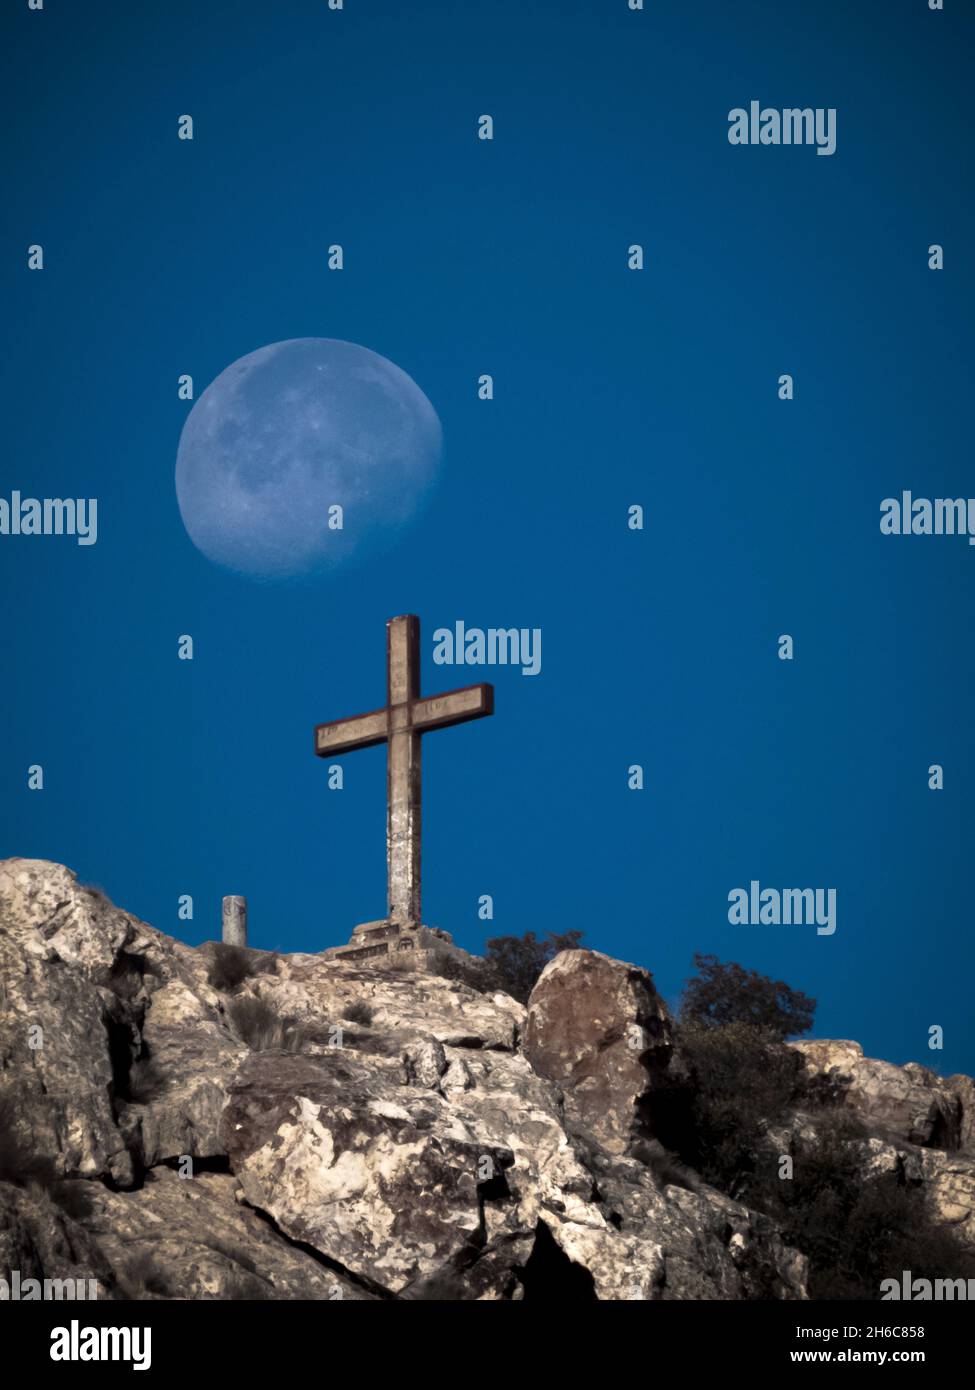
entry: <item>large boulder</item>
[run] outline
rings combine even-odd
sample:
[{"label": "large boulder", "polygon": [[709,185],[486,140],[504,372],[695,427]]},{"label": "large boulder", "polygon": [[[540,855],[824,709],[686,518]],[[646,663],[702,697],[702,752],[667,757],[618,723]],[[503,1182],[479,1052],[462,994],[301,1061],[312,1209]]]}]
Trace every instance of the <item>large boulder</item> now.
[{"label": "large boulder", "polygon": [[647,971],[590,950],[577,949],[561,952],[545,967],[530,996],[524,1042],[525,1055],[537,1073],[556,1082],[564,1095],[567,1120],[598,1141],[609,1153],[624,1154],[646,1132],[648,1106],[654,1088],[665,1076],[673,1048],[671,1018]]}]

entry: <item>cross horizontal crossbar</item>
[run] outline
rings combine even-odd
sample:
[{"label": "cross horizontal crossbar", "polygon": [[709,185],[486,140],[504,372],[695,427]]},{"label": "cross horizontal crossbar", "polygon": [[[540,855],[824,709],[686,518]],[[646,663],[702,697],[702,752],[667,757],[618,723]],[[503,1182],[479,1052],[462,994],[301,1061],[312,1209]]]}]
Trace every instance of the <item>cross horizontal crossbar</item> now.
[{"label": "cross horizontal crossbar", "polygon": [[380,744],[386,741],[390,731],[420,733],[487,716],[493,713],[493,687],[489,682],[456,689],[436,696],[420,698],[398,706],[388,706],[361,715],[320,724],[315,729],[315,753],[320,756],[330,756]]}]

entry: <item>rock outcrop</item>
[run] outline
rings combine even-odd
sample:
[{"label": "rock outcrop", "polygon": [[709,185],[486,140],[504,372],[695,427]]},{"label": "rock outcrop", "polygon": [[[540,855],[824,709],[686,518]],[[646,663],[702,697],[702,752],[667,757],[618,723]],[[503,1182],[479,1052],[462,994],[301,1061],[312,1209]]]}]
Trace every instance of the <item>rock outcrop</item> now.
[{"label": "rock outcrop", "polygon": [[[808,1079],[858,1120],[870,1136],[866,1171],[896,1173],[910,1184],[923,1186],[935,1215],[975,1252],[975,1085],[970,1077],[957,1075],[945,1078],[913,1062],[903,1066],[865,1057],[858,1043],[844,1040],[794,1042],[790,1045],[802,1055]],[[792,1128],[796,1133],[816,1127],[808,1115],[797,1114]]]},{"label": "rock outcrop", "polygon": [[[230,978],[218,946],[186,947],[112,905],[58,864],[14,859],[0,864],[0,1276],[96,1279],[101,1297],[422,1300],[805,1298],[807,1265],[767,1218],[697,1181],[668,1180],[640,1157],[655,1088],[671,1064],[671,1019],[647,972],[591,951],[564,952],[543,972],[527,1010],[504,993],[483,993],[455,980],[314,955],[238,951]],[[972,1190],[959,1153],[925,1180],[941,1185],[946,1219],[970,1220]],[[935,1140],[941,1132],[909,1075],[910,1099],[894,1106],[894,1127]],[[961,1097],[965,1078],[953,1078],[949,1094]],[[966,1133],[963,1100],[954,1127]]]},{"label": "rock outcrop", "polygon": [[[914,1063],[902,1066],[864,1057],[861,1047],[855,1041],[798,1041],[791,1045],[802,1055],[808,1075],[827,1088],[862,1120],[868,1128],[917,1145],[932,1145],[943,1148],[956,1148],[961,1144],[963,1107],[961,1087]],[[970,1132],[972,1121],[969,1114],[965,1133]],[[971,1082],[969,1078],[954,1078],[954,1082]],[[970,1107],[971,1091],[965,1099]]]}]

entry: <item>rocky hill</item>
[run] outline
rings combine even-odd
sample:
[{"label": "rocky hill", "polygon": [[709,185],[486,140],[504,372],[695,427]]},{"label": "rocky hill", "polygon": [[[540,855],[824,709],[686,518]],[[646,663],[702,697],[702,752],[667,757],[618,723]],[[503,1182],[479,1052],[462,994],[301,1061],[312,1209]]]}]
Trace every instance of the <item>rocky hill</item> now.
[{"label": "rocky hill", "polygon": [[[807,1258],[787,1245],[772,1219],[713,1189],[663,1151],[653,1132],[651,1099],[676,1068],[672,1021],[647,972],[588,950],[564,951],[546,968],[526,1009],[509,997],[431,974],[379,969],[304,954],[228,953],[212,943],[191,949],[117,908],[56,863],[13,859],[0,864],[0,1277],[98,1279],[101,1297],[381,1299],[802,1299],[807,1297]],[[975,1098],[972,1080],[866,1059],[853,1042],[797,1043],[807,1069],[868,1125],[863,1171],[923,1186],[939,1219],[975,1248]],[[768,1142],[785,1153],[816,1120],[799,1111]]]}]

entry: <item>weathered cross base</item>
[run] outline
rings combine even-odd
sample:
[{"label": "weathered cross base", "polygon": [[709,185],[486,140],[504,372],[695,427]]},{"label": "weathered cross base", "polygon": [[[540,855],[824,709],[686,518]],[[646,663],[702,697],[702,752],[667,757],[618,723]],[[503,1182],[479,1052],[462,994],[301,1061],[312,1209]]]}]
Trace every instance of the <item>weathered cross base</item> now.
[{"label": "weathered cross base", "polygon": [[328,949],[323,952],[324,957],[338,962],[382,968],[435,971],[444,961],[473,962],[473,957],[453,944],[452,936],[447,932],[414,922],[399,923],[382,919],[356,925],[348,945]]}]

